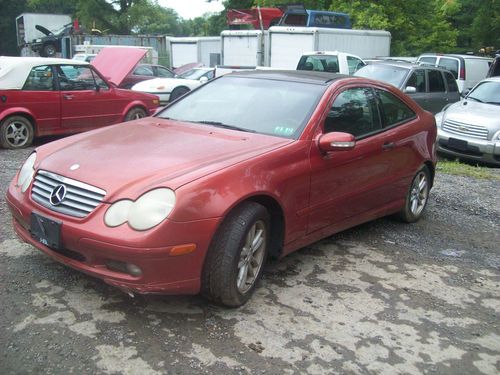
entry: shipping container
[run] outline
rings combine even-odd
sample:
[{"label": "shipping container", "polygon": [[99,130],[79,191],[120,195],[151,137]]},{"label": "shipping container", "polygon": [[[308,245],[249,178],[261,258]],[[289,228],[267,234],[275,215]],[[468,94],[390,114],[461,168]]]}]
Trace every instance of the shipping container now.
[{"label": "shipping container", "polygon": [[55,34],[65,26],[72,23],[72,19],[69,15],[57,14],[27,13],[23,13],[16,17],[16,23],[17,43],[19,47],[21,47],[34,41],[35,40],[46,36],[45,34],[35,28],[38,25],[42,26]]}]

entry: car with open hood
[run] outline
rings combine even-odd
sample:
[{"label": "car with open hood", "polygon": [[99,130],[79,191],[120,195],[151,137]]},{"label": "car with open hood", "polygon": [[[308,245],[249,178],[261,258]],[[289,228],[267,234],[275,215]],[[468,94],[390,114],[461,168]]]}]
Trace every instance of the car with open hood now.
[{"label": "car with open hood", "polygon": [[136,84],[132,87],[132,90],[154,94],[160,98],[160,103],[163,104],[173,101],[190,91],[214,78],[215,72],[215,68],[196,67],[172,78],[157,78],[140,82]]},{"label": "car with open hood", "polygon": [[13,217],[13,227],[20,237],[57,261],[93,276],[130,293],[201,294],[226,306],[240,306],[249,299],[261,276],[268,256],[279,258],[313,242],[353,226],[385,215],[398,214],[403,221],[415,222],[423,215],[434,178],[436,126],[433,115],[423,110],[410,98],[392,86],[368,79],[314,72],[273,70],[232,73],[218,78],[190,92],[151,117],[72,136],[38,147],[28,158],[9,186],[6,198]]},{"label": "car with open hood", "polygon": [[0,143],[2,147],[14,149],[29,146],[35,137],[47,135],[54,135],[76,133],[151,115],[160,104],[157,96],[120,89],[115,86],[131,71],[144,54],[140,51],[134,54],[131,50],[122,51],[115,49],[111,52],[117,58],[122,55],[121,64],[110,65],[102,64],[102,69],[97,69],[85,62],[72,60],[34,57],[0,57]]},{"label": "car with open hood", "polygon": [[454,157],[500,166],[500,77],[492,77],[481,81],[471,90],[467,94],[462,101],[446,107],[442,112],[436,114],[436,121],[438,128],[438,151],[443,154]]}]

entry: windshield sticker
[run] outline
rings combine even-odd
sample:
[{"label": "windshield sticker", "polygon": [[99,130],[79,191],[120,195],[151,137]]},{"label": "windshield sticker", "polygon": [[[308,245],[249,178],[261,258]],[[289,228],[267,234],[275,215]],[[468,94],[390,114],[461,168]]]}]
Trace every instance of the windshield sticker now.
[{"label": "windshield sticker", "polygon": [[274,133],[277,134],[288,136],[292,135],[294,132],[294,128],[284,127],[280,126],[276,126],[274,130]]}]

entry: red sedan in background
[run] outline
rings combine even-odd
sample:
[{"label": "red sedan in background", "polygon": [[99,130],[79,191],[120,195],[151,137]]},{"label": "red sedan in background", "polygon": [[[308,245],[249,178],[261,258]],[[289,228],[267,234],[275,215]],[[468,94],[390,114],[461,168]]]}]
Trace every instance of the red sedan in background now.
[{"label": "red sedan in background", "polygon": [[322,238],[348,228],[385,215],[398,214],[403,221],[414,222],[423,215],[434,178],[436,127],[434,117],[395,87],[367,79],[305,71],[253,71],[223,76],[190,92],[153,117],[73,136],[39,147],[27,160],[10,185],[7,194],[7,202],[12,212],[14,227],[19,236],[56,260],[129,292],[179,294],[201,294],[225,306],[241,306],[251,297],[268,256],[281,257]]},{"label": "red sedan in background", "polygon": [[[113,48],[109,55],[101,61],[102,70],[86,63],[73,60],[29,57],[0,57],[0,143],[2,147],[12,149],[25,147],[31,144],[35,136],[76,133],[151,115],[160,104],[157,96],[117,88],[115,84],[127,76],[144,54],[144,50]],[[127,58],[121,58],[122,64],[113,64],[113,60],[118,59],[123,55]],[[110,79],[106,79],[102,75],[107,75]]]}]

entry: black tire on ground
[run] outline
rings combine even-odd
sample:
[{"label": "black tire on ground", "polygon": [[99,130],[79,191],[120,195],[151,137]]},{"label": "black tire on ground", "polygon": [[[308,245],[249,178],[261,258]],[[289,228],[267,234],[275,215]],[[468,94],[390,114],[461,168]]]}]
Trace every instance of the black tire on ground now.
[{"label": "black tire on ground", "polygon": [[257,283],[262,274],[268,251],[270,235],[269,215],[265,207],[255,202],[246,202],[234,209],[224,220],[213,239],[207,254],[202,274],[202,281],[201,292],[203,296],[216,303],[229,307],[238,307],[246,303],[253,293]]},{"label": "black tire on ground", "polygon": [[172,92],[170,96],[169,101],[171,102],[184,95],[188,92],[191,91],[186,87],[176,87]]},{"label": "black tire on ground", "polygon": [[423,166],[416,174],[412,180],[406,198],[404,207],[401,210],[398,215],[399,219],[405,222],[410,223],[418,221],[423,214],[428,201],[429,194],[431,183],[429,170],[427,166]]},{"label": "black tire on ground", "polygon": [[43,57],[53,57],[56,55],[57,49],[54,43],[47,43],[47,44],[43,45],[41,53],[42,58]]},{"label": "black tire on ground", "polygon": [[147,116],[147,115],[146,111],[142,108],[138,107],[134,107],[128,111],[125,117],[125,121],[130,121],[139,119]]},{"label": "black tire on ground", "polygon": [[10,149],[19,149],[31,145],[34,137],[34,130],[33,125],[30,120],[22,116],[9,116],[0,123],[0,144],[3,148]]}]

